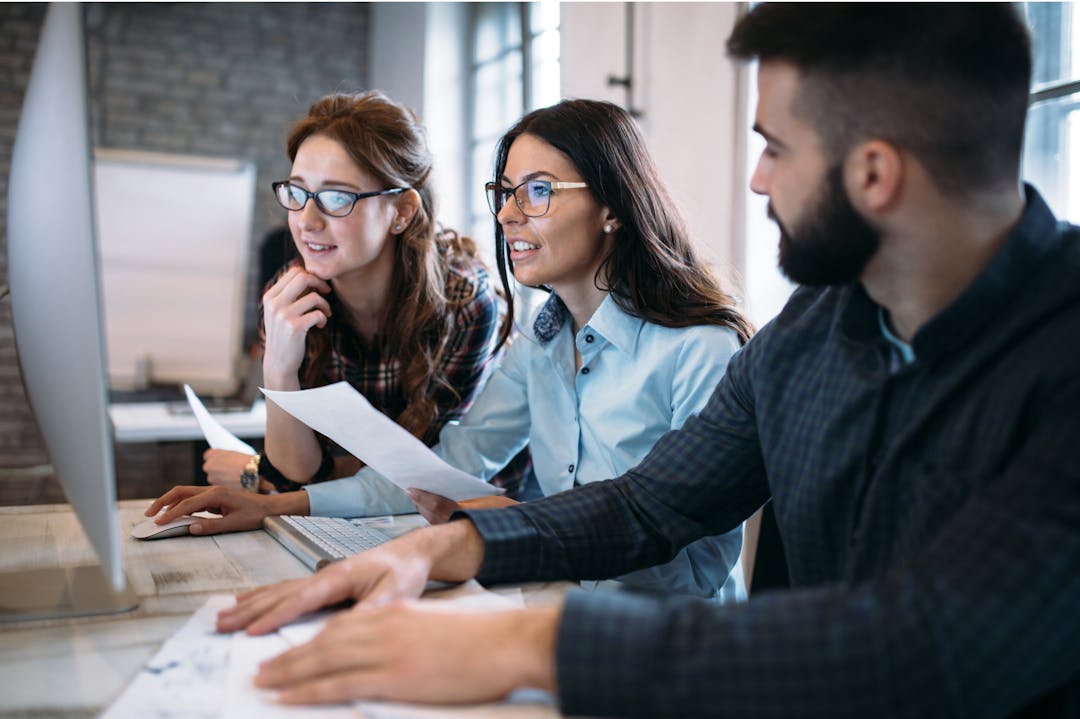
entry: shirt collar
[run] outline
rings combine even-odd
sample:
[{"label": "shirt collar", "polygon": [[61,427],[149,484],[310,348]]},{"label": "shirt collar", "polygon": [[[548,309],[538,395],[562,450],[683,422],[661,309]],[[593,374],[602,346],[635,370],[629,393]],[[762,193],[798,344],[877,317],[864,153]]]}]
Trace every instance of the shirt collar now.
[{"label": "shirt collar", "polygon": [[[1018,291],[1032,274],[1034,267],[1063,240],[1055,229],[1057,220],[1036,189],[1025,184],[1025,210],[999,250],[976,279],[954,302],[928,321],[913,337],[910,345],[916,357],[926,361],[949,353],[967,345],[983,332],[989,323],[999,320]],[[879,326],[878,307],[858,282],[835,290],[847,295],[841,319],[845,334],[854,341],[888,341]]]},{"label": "shirt collar", "polygon": [[878,322],[880,331],[882,335],[895,351],[896,355],[902,362],[902,364],[911,364],[915,359],[915,354],[912,346],[895,335],[889,327],[886,318],[886,312],[884,307],[878,306]]},{"label": "shirt collar", "polygon": [[608,293],[587,324],[585,328],[598,334],[621,351],[631,355],[635,350],[638,338],[645,321],[624,311],[615,300],[612,294]]},{"label": "shirt collar", "polygon": [[1007,311],[1015,296],[1034,274],[1034,269],[1062,240],[1060,233],[1055,231],[1057,220],[1036,189],[1025,184],[1025,208],[1020,218],[998,251],[975,280],[954,302],[928,321],[913,337],[912,344],[917,356],[946,353],[971,343],[990,323],[998,322]]},{"label": "shirt collar", "polygon": [[[644,320],[628,314],[623,310],[609,293],[601,303],[582,331],[589,330],[598,334],[621,351],[628,353],[633,353]],[[559,334],[564,325],[568,325],[571,316],[565,305],[555,293],[551,293],[548,299],[535,315],[532,325],[532,334],[541,345],[546,345]]]}]

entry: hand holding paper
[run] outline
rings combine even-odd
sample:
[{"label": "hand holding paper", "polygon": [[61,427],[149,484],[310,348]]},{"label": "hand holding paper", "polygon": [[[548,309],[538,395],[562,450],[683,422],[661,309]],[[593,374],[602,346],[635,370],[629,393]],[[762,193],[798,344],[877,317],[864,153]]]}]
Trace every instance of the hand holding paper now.
[{"label": "hand holding paper", "polygon": [[338,383],[313,389],[291,392],[262,389],[263,393],[285,411],[318,432],[328,437],[402,489],[417,488],[457,501],[498,494],[503,491],[446,463],[419,440],[373,407],[364,397],[346,382]]}]

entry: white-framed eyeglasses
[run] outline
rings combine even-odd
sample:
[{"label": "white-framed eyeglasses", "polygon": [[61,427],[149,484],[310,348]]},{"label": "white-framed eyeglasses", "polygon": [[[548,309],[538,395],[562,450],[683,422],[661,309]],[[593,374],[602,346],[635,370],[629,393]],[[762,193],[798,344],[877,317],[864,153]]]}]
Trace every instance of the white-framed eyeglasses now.
[{"label": "white-framed eyeglasses", "polygon": [[515,187],[509,188],[495,182],[486,183],[485,188],[489,209],[497,216],[509,198],[513,196],[518,207],[526,217],[540,217],[548,212],[553,191],[558,190],[588,188],[587,182],[555,182],[539,179],[532,179],[521,183]]}]

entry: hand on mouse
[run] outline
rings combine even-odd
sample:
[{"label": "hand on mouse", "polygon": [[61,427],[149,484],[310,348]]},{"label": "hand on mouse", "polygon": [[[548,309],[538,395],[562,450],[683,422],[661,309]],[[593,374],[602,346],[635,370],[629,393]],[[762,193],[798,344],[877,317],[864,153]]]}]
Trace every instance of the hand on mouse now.
[{"label": "hand on mouse", "polygon": [[306,492],[292,492],[275,495],[259,495],[239,489],[220,487],[176,486],[153,502],[145,512],[145,516],[152,517],[167,506],[166,511],[156,518],[157,524],[163,524],[184,515],[202,511],[207,511],[222,515],[220,519],[203,519],[189,526],[190,533],[194,535],[208,535],[226,532],[258,529],[266,516],[284,514],[308,514],[310,510]]}]

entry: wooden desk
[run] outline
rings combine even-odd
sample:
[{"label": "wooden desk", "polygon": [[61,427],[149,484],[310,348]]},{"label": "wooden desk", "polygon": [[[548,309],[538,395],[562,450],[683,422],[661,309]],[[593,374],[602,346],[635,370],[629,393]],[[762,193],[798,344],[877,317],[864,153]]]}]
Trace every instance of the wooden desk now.
[{"label": "wooden desk", "polygon": [[[165,641],[213,594],[229,593],[285,579],[308,576],[309,570],[262,530],[209,537],[184,537],[158,541],[140,541],[128,538],[129,527],[139,521],[150,500],[129,500],[119,502],[126,575],[139,597],[140,607],[127,614],[86,619],[43,621],[0,626],[0,717],[94,717],[111,703]],[[0,571],[93,561],[93,553],[68,504],[0,508]],[[555,583],[524,586],[527,604],[553,602],[566,591],[567,583]],[[405,532],[424,520],[399,517],[394,524]]]}]

